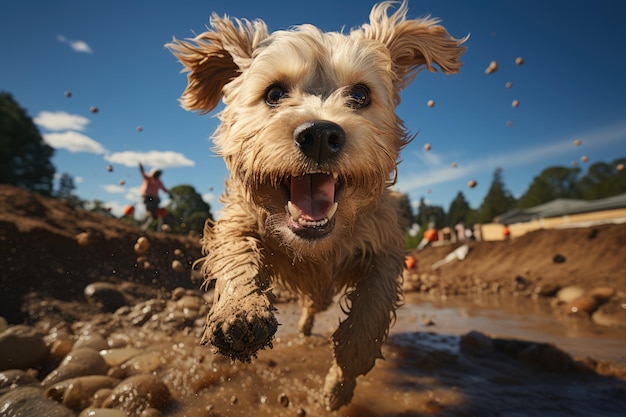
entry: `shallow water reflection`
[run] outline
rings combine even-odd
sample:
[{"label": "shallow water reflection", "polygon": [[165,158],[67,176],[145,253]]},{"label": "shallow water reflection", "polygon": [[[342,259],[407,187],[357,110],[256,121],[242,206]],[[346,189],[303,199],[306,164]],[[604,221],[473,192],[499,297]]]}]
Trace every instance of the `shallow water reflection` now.
[{"label": "shallow water reflection", "polygon": [[597,325],[590,321],[565,317],[555,313],[546,300],[531,300],[526,298],[489,296],[482,299],[455,297],[444,299],[425,296],[417,293],[410,293],[405,296],[405,304],[398,312],[398,320],[392,332],[428,331],[443,334],[462,335],[473,329],[494,337],[522,339],[537,342],[551,343],[575,356],[589,356],[595,359],[626,363],[626,328],[610,328]]}]

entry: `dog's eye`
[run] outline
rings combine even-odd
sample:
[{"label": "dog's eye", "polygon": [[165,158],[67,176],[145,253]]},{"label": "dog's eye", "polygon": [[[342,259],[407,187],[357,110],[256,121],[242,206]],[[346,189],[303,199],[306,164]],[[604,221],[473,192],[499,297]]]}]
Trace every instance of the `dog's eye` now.
[{"label": "dog's eye", "polygon": [[270,106],[274,106],[278,105],[280,100],[286,95],[286,91],[282,86],[278,85],[273,85],[266,91],[265,98],[265,102]]},{"label": "dog's eye", "polygon": [[368,106],[371,102],[370,97],[370,91],[365,85],[361,84],[356,84],[358,85],[353,86],[349,93],[349,98],[350,100],[349,105],[354,108],[364,108]]}]

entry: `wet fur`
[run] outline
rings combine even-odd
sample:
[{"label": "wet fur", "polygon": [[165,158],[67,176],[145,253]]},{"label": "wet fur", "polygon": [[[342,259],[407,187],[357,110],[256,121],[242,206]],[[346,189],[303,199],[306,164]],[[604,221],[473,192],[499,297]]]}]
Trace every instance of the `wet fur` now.
[{"label": "wet fur", "polygon": [[[384,2],[371,9],[370,22],[347,33],[325,33],[310,24],[270,34],[264,22],[222,18],[212,14],[209,30],[190,40],[175,40],[168,46],[188,73],[188,84],[180,100],[185,109],[206,113],[214,109],[221,98],[226,106],[219,115],[221,122],[214,135],[215,152],[223,157],[230,174],[222,200],[224,207],[218,222],[207,223],[202,241],[205,257],[202,268],[207,280],[216,279],[215,302],[209,314],[202,343],[214,345],[221,353],[246,362],[260,349],[270,345],[277,326],[271,294],[272,284],[277,280],[301,296],[303,305],[300,332],[310,335],[316,313],[327,309],[337,294],[344,293],[342,305],[347,316],[332,336],[334,360],[325,381],[324,394],[327,409],[337,409],[351,401],[357,377],[373,368],[401,300],[401,275],[404,258],[404,240],[397,207],[390,188],[394,183],[401,149],[411,138],[394,111],[400,100],[399,94],[423,67],[434,72],[436,64],[445,74],[459,71],[464,40],[454,39],[433,19],[408,20],[406,2],[390,13],[391,2]],[[320,169],[338,174],[341,184],[332,232],[318,239],[304,239],[286,226],[289,214],[279,185],[287,179]],[[345,131],[345,144],[335,159],[313,162],[294,145],[294,129],[308,120],[332,121]],[[372,102],[362,109],[349,105],[350,90],[356,83],[368,86]],[[278,83],[289,92],[277,106],[269,106],[264,98],[269,87]]]}]

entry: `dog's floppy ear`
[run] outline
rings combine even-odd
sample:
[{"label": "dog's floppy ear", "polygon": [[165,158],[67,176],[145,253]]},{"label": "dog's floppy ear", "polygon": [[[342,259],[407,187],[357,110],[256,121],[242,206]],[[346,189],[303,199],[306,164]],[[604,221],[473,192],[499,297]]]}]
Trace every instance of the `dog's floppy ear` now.
[{"label": "dog's floppy ear", "polygon": [[393,71],[397,77],[397,91],[407,86],[424,66],[430,71],[437,71],[432,64],[437,64],[443,73],[457,73],[462,65],[460,58],[466,49],[461,45],[468,39],[455,39],[441,26],[437,25],[439,20],[428,18],[413,20],[406,20],[408,6],[405,0],[392,15],[388,15],[387,10],[395,3],[390,1],[381,3],[373,7],[370,16],[370,23],[363,25],[361,29],[364,37],[380,41],[388,48],[392,61]]},{"label": "dog's floppy ear", "polygon": [[187,110],[193,110],[203,113],[207,113],[216,107],[222,95],[222,90],[225,85],[240,75],[250,64],[253,52],[257,45],[268,36],[268,31],[264,22],[260,20],[250,21],[237,19],[221,18],[214,13],[211,17],[209,30],[192,39],[182,40],[175,39],[166,46],[183,65],[183,71],[188,72],[188,84],[180,99],[181,106]]}]

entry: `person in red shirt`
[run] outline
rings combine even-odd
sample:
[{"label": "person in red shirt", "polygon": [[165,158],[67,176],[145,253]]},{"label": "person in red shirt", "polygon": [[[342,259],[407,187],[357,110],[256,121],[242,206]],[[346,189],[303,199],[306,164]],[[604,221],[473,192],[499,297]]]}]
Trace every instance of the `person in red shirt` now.
[{"label": "person in red shirt", "polygon": [[159,208],[160,201],[159,192],[161,190],[168,194],[170,198],[172,197],[171,193],[160,180],[162,173],[160,169],[154,170],[150,173],[146,173],[142,164],[139,163],[140,172],[143,178],[143,182],[140,190],[147,213],[147,217],[146,222],[142,225],[142,229],[145,230],[149,227],[153,220],[158,219],[157,212]]}]

